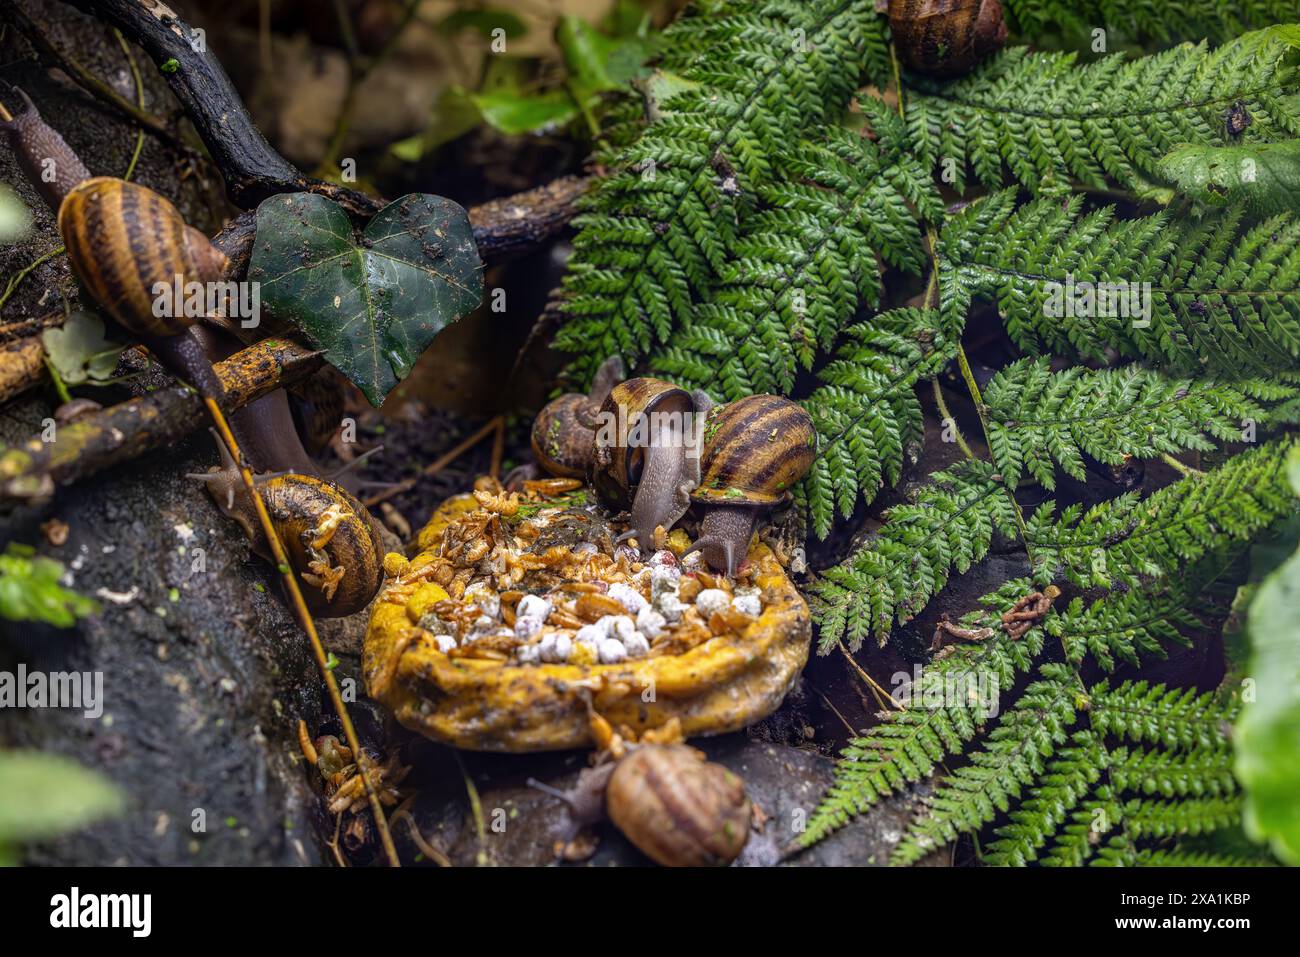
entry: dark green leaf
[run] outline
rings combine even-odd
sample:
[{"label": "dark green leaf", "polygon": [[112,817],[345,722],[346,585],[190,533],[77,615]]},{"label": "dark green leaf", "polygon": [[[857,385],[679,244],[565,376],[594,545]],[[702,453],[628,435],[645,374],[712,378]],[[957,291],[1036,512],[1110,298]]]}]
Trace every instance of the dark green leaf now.
[{"label": "dark green leaf", "polygon": [[376,405],[409,373],[416,360],[442,329],[477,306],[482,297],[482,268],[466,211],[450,200],[429,194],[409,194],[381,210],[356,239],[345,211],[330,200],[314,194],[301,193],[267,199],[258,207],[256,243],[247,275],[261,283],[262,302],[276,317],[294,324]]}]

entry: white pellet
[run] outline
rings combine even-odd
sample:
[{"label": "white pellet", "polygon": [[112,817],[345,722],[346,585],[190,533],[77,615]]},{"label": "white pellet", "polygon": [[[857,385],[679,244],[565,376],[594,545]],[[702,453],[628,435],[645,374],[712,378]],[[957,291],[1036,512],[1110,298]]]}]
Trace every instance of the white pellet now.
[{"label": "white pellet", "polygon": [[761,600],[757,594],[744,594],[737,595],[732,599],[731,606],[735,611],[754,617],[758,617],[761,614],[762,608]]},{"label": "white pellet", "polygon": [[631,636],[624,644],[625,651],[629,657],[639,657],[649,653],[650,647],[647,637],[638,631]]},{"label": "white pellet", "polygon": [[540,658],[546,662],[560,662],[567,661],[572,652],[572,640],[567,634],[559,633],[551,633],[544,636],[540,644]]},{"label": "white pellet", "polygon": [[536,617],[526,616],[516,618],[514,629],[515,636],[524,640],[528,640],[541,631],[544,625],[543,620]]},{"label": "white pellet", "polygon": [[443,634],[434,636],[434,640],[441,652],[446,653],[457,646],[455,638],[449,635]]},{"label": "white pellet", "polygon": [[607,638],[601,641],[599,652],[599,659],[602,664],[611,664],[620,662],[626,659],[627,651],[623,643],[613,638]]},{"label": "white pellet", "polygon": [[605,629],[596,624],[589,624],[581,627],[577,632],[575,637],[575,641],[580,644],[588,645],[594,652],[598,650],[600,641],[604,639],[607,633]]},{"label": "white pellet", "polygon": [[654,606],[655,610],[661,614],[668,623],[675,623],[679,622],[687,607],[679,598],[676,592],[667,592],[657,598]]},{"label": "white pellet", "polygon": [[667,593],[676,593],[680,584],[681,572],[676,566],[659,566],[651,568],[651,595],[654,600]]},{"label": "white pellet", "polygon": [[540,646],[537,644],[527,644],[518,648],[517,653],[517,659],[520,663],[527,664],[532,664],[537,663],[540,659]]},{"label": "white pellet", "polygon": [[703,589],[696,598],[696,606],[701,615],[707,620],[713,613],[725,611],[731,605],[731,598],[728,593],[720,589]]},{"label": "white pellet", "polygon": [[540,596],[528,594],[522,597],[516,607],[516,618],[535,618],[540,621],[544,622],[550,614],[553,606],[551,602]]},{"label": "white pellet", "polygon": [[464,601],[475,603],[484,614],[496,619],[500,613],[500,596],[488,582],[475,582],[467,587],[464,594]]},{"label": "white pellet", "polygon": [[635,615],[648,604],[646,600],[637,590],[622,582],[610,585],[608,592],[608,597],[618,601],[630,614]]},{"label": "white pellet", "polygon": [[636,619],[637,630],[646,637],[653,640],[659,636],[667,624],[665,616],[651,607],[646,607],[639,612]]}]

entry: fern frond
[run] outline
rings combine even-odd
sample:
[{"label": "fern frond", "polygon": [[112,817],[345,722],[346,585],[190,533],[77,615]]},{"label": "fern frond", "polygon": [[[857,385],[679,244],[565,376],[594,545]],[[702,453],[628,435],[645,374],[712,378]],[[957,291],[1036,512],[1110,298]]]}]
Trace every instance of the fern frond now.
[{"label": "fern frond", "polygon": [[1140,681],[1125,683],[1111,690],[1104,682],[1090,690],[1089,716],[1093,727],[1100,733],[1135,743],[1185,751],[1214,748],[1220,745],[1238,710],[1238,705],[1213,693],[1198,693],[1193,689],[1172,689]]},{"label": "fern frond", "polygon": [[1075,716],[1076,681],[1067,667],[1046,664],[1041,670],[1041,680],[1031,684],[985,740],[983,747],[970,755],[970,763],[958,768],[942,782],[891,857],[891,863],[904,866],[915,862],[961,833],[974,832],[1010,808],[1011,801],[1044,772],[1045,759],[1064,743]]},{"label": "fern frond", "polygon": [[1201,835],[1232,826],[1240,822],[1241,800],[1239,796],[1226,798],[1212,797],[1208,798],[1161,801],[1134,799],[1126,804],[1124,810],[1124,827],[1132,838],[1164,838]]},{"label": "fern frond", "polygon": [[1202,852],[1161,849],[1144,849],[1137,854],[1136,866],[1147,867],[1206,867],[1211,868],[1272,866],[1266,859]]},{"label": "fern frond", "polygon": [[991,463],[971,460],[934,475],[931,483],[918,490],[911,503],[890,509],[885,524],[866,545],[843,564],[827,571],[810,589],[813,607],[821,630],[820,649],[824,653],[843,638],[856,650],[867,637],[874,635],[883,645],[896,621],[909,622],[947,582],[953,569],[962,574],[987,554],[995,531],[1017,536],[1015,505],[1006,487],[995,478]]},{"label": "fern frond", "polygon": [[1028,546],[1038,580],[1045,583],[1062,577],[1083,588],[1135,588],[1205,556],[1224,553],[1297,509],[1285,477],[1285,459],[1297,442],[1287,438],[1240,453],[1212,472],[1189,477],[1142,500],[1132,493],[1102,504],[1081,515],[1080,506],[1068,507],[1057,522],[1052,521],[1053,503],[1047,503],[1030,517],[1027,523]]},{"label": "fern frond", "polygon": [[1123,33],[1133,38],[1147,38],[1160,41],[1207,38],[1218,40],[1236,36],[1242,31],[1290,21],[1296,16],[1293,0],[1195,0],[1189,3],[1172,3],[1167,0],[1002,0],[1015,29],[1022,35],[1033,36],[1054,25],[1073,35],[1087,36],[1098,27]]},{"label": "fern frond", "polygon": [[1193,796],[1220,797],[1236,793],[1236,784],[1231,771],[1232,757],[1226,738],[1221,736],[1208,747],[1196,749],[1188,753],[1175,753],[1170,751],[1117,748],[1111,753],[1108,768],[1111,780],[1116,788],[1145,795],[1157,795],[1167,798]]},{"label": "fern frond", "polygon": [[819,434],[818,455],[807,478],[796,490],[797,500],[811,518],[811,525],[820,538],[828,536],[836,510],[845,518],[851,516],[860,496],[869,500],[886,482],[892,485],[900,480],[906,446],[923,434],[922,409],[915,390],[917,383],[938,374],[955,353],[956,343],[944,334],[935,311],[900,308],[847,328],[834,360],[817,373],[822,383],[802,404],[811,416]]},{"label": "fern frond", "polygon": [[1034,193],[1073,180],[1100,189],[1109,180],[1146,195],[1161,178],[1158,161],[1176,147],[1188,145],[1224,146],[1233,142],[1225,120],[1229,109],[1244,109],[1251,119],[1244,137],[1252,142],[1274,142],[1300,133],[1300,114],[1286,98],[1300,87],[1284,43],[1243,39],[1215,50],[1189,44],[1132,61],[1118,55],[1080,66],[1075,54],[1009,50],[961,80],[947,84],[924,83],[908,100],[908,120],[918,155],[929,169],[941,164],[963,193],[967,168],[988,188],[1004,185],[1004,167],[1013,179]]},{"label": "fern frond", "polygon": [[1210,437],[1225,441],[1240,441],[1248,424],[1268,421],[1264,402],[1277,402],[1297,396],[1297,390],[1263,379],[1220,382],[1210,379],[1172,378],[1142,367],[1095,371],[1077,367],[1052,373],[1047,359],[1022,359],[998,373],[985,390],[990,447],[995,464],[1010,484],[1016,485],[1025,471],[1047,490],[1056,488],[1055,463],[1076,480],[1086,479],[1084,454],[1109,465],[1121,465],[1128,456],[1146,458],[1188,450],[1209,451],[1216,447]]},{"label": "fern frond", "polygon": [[1054,351],[1105,362],[1110,349],[1166,367],[1171,374],[1210,374],[1237,378],[1293,371],[1300,356],[1300,219],[1281,215],[1253,227],[1243,227],[1240,210],[1199,222],[1174,218],[1165,213],[1117,223],[1110,207],[1080,216],[1081,200],[1032,202],[1016,209],[1014,192],[1003,192],[978,203],[949,220],[943,239],[945,313],[955,322],[977,294],[996,299],[1010,337],[1026,352]]},{"label": "fern frond", "polygon": [[725,33],[705,57],[691,59],[679,70],[685,83],[660,106],[661,114],[620,156],[616,172],[602,179],[585,202],[564,287],[563,309],[569,319],[556,338],[556,347],[576,355],[574,373],[585,377],[607,356],[620,353],[630,366],[690,317],[695,297],[702,297],[727,260],[741,214],[775,178],[772,158],[782,154],[806,129],[827,125],[839,116],[865,66],[870,75],[882,75],[888,63],[883,24],[868,0],[758,0],[710,8],[708,14],[727,18]]},{"label": "fern frond", "polygon": [[1071,736],[1071,745],[1061,749],[1054,755],[1041,778],[1036,783],[1033,794],[1009,814],[1010,822],[996,829],[997,838],[985,848],[980,860],[991,866],[1025,866],[1037,859],[1042,848],[1065,825],[1079,804],[1099,780],[1106,768],[1108,756],[1095,733],[1085,728]]},{"label": "fern frond", "polygon": [[721,270],[707,302],[699,306],[654,363],[656,369],[684,385],[701,388],[723,401],[766,392],[789,394],[800,369],[810,370],[818,353],[826,350],[862,305],[878,306],[881,293],[881,262],[918,274],[926,260],[913,203],[924,218],[938,221],[944,212],[936,188],[918,164],[899,150],[883,150],[855,132],[833,127],[819,132],[819,141],[790,147],[776,163],[784,175],[778,182],[758,190],[764,209],[746,221],[744,233],[729,248],[730,260]]}]

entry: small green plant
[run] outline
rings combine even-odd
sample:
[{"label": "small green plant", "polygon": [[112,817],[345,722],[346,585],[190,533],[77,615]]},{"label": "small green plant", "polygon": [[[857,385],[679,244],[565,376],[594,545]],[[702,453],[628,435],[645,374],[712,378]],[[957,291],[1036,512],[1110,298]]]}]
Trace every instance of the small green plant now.
[{"label": "small green plant", "polygon": [[56,560],[36,555],[32,547],[11,541],[0,556],[0,617],[13,621],[40,621],[58,627],[71,627],[79,619],[97,613],[98,603],[63,586],[60,581],[64,573],[64,566]]}]

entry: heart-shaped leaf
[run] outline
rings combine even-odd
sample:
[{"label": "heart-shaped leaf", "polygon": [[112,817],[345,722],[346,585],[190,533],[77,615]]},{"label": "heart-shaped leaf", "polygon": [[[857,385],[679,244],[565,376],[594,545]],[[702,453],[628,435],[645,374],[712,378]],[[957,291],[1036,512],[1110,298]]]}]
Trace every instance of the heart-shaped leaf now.
[{"label": "heart-shaped leaf", "polygon": [[305,192],[268,198],[258,207],[256,240],[247,278],[260,283],[261,302],[275,318],[292,323],[325,353],[326,359],[355,383],[375,406],[409,373],[416,360],[445,326],[477,307],[482,298],[482,268],[466,210],[448,199],[428,194],[409,194],[383,208],[356,238],[344,209],[325,197]]}]

